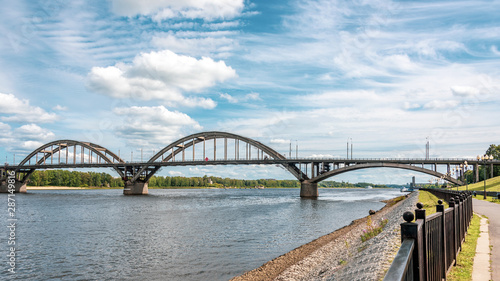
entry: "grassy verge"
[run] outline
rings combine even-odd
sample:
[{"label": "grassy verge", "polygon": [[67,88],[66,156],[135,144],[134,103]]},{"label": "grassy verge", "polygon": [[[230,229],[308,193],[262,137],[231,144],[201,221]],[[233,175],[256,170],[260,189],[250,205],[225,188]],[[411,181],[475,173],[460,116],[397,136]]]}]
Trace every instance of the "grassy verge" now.
[{"label": "grassy verge", "polygon": [[474,214],[469,228],[466,237],[465,242],[462,246],[461,251],[458,256],[456,266],[453,267],[447,276],[447,280],[455,281],[456,280],[471,280],[474,260],[475,255],[476,251],[477,240],[479,236],[480,230],[480,219],[481,219],[478,215]]},{"label": "grassy verge", "polygon": [[[486,189],[487,191],[496,192],[500,192],[500,175],[499,177],[495,177],[493,178],[487,179],[486,184]],[[484,181],[481,181],[481,182],[470,184],[467,186],[462,186],[458,187],[458,190],[466,190],[475,191],[479,192],[484,190]],[[456,190],[456,188],[452,188],[450,189]]]},{"label": "grassy verge", "polygon": [[487,196],[486,200],[485,198],[484,200],[484,195],[478,193],[476,197],[472,197],[475,199],[486,201],[498,204],[500,204],[500,200],[495,197]]},{"label": "grassy verge", "polygon": [[[426,210],[426,216],[427,216],[436,212],[436,205],[438,205],[438,202],[439,198],[427,191],[419,191],[419,200],[417,200],[425,206],[422,208]],[[449,207],[448,203],[443,200],[443,204],[445,207],[445,209]]]}]

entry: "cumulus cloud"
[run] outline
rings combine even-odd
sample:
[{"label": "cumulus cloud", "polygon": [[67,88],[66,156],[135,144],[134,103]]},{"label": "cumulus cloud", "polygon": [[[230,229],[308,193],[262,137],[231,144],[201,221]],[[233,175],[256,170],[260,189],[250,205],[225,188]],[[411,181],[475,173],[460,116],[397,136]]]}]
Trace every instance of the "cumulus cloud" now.
[{"label": "cumulus cloud", "polygon": [[21,153],[28,153],[34,150],[44,144],[54,139],[55,136],[54,133],[47,129],[39,126],[35,124],[27,124],[14,129],[12,129],[10,125],[0,122],[0,130],[2,131],[2,135],[0,137],[0,145],[4,146],[7,151]]},{"label": "cumulus cloud", "polygon": [[186,0],[182,1],[172,0],[150,0],[146,1],[124,0],[112,0],[112,8],[115,13],[122,16],[133,16],[140,15],[151,16],[152,19],[158,22],[168,19],[184,18],[193,19],[201,19],[209,21],[220,19],[231,19],[240,15],[244,7],[244,0]]},{"label": "cumulus cloud", "polygon": [[54,137],[54,133],[44,128],[42,128],[35,124],[28,124],[20,127],[14,130],[15,135],[22,138],[22,139],[29,140],[48,140]]},{"label": "cumulus cloud", "polygon": [[87,88],[92,91],[117,98],[136,98],[144,100],[159,99],[169,105],[198,106],[206,108],[213,108],[216,104],[212,100],[204,98],[185,98],[183,92],[199,92],[227,79],[236,77],[236,71],[221,61],[215,61],[207,57],[199,59],[187,56],[178,55],[171,51],[166,50],[161,52],[142,53],[134,58],[132,64],[118,63],[114,66],[104,67],[93,67],[87,78]]},{"label": "cumulus cloud", "polygon": [[48,113],[43,109],[39,107],[30,105],[30,101],[26,99],[19,99],[12,94],[6,94],[0,93],[0,100],[2,101],[0,104],[0,120],[8,122],[25,122],[44,123],[53,122],[57,119],[57,115],[54,113]]},{"label": "cumulus cloud", "polygon": [[170,111],[163,106],[148,107],[146,106],[142,107],[135,106],[131,107],[114,108],[113,112],[120,116],[125,116],[125,122],[116,128],[117,134],[128,141],[131,145],[152,146],[156,145],[165,146],[185,135],[189,132],[202,130],[202,128],[198,123],[189,116],[183,113],[176,111]]}]

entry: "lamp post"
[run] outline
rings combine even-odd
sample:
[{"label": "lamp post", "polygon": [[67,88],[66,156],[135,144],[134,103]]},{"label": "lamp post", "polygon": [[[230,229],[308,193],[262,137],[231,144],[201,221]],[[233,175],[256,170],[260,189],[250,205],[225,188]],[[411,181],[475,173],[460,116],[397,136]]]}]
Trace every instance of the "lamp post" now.
[{"label": "lamp post", "polygon": [[480,156],[477,156],[477,160],[480,161],[482,161],[483,166],[484,165],[483,169],[484,173],[484,197],[485,201],[487,199],[486,186],[486,164],[488,160],[493,160],[493,156],[491,155],[484,155]]},{"label": "lamp post", "polygon": [[[465,175],[468,170],[468,162],[466,161],[464,161],[463,166],[464,167],[463,170],[463,176],[464,174],[463,179],[465,180],[466,186],[466,190],[468,193],[468,183],[466,175]],[[462,167],[462,164],[461,165]]]}]

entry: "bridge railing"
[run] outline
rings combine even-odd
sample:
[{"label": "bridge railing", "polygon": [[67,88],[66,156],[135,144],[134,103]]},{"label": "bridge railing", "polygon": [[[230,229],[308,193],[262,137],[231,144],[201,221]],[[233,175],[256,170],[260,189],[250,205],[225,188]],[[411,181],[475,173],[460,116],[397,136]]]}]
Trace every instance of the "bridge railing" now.
[{"label": "bridge railing", "polygon": [[452,266],[456,264],[456,258],[463,242],[472,217],[472,197],[470,192],[465,192],[425,189],[426,191],[430,191],[438,197],[449,201],[449,208],[445,209],[442,200],[439,200],[436,209],[436,213],[426,216],[422,204],[418,203],[415,211],[415,215],[411,212],[407,212],[402,216],[406,222],[401,224],[401,234],[402,244],[383,281],[406,280],[428,280],[432,281],[437,280],[441,281]]}]

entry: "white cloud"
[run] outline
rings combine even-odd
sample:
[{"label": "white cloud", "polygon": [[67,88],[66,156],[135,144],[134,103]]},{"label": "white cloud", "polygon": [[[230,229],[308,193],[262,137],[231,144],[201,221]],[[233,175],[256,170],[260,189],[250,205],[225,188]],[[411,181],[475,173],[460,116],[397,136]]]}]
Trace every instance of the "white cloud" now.
[{"label": "white cloud", "polygon": [[220,98],[227,100],[230,103],[246,102],[254,100],[263,100],[259,97],[261,96],[257,93],[252,92],[240,98],[237,98],[226,93],[219,94]]},{"label": "white cloud", "polygon": [[408,110],[417,109],[422,107],[421,105],[417,103],[413,103],[406,101],[404,103],[404,109]]},{"label": "white cloud", "polygon": [[290,142],[290,140],[280,139],[272,139],[271,138],[270,143],[279,144],[289,144]]},{"label": "white cloud", "polygon": [[6,94],[0,93],[0,115],[8,115],[6,116],[1,116],[0,120],[10,122],[25,122],[42,123],[53,122],[58,119],[56,113],[48,113],[43,109],[39,107],[30,105],[30,101],[26,99],[19,99],[12,94]]},{"label": "white cloud", "polygon": [[336,157],[330,154],[313,154],[308,157],[317,158],[331,158]]},{"label": "white cloud", "polygon": [[161,52],[142,53],[134,58],[132,64],[118,63],[114,66],[104,67],[93,67],[87,78],[87,88],[92,91],[117,98],[136,98],[144,100],[159,99],[169,105],[200,106],[206,108],[215,108],[215,103],[209,99],[184,97],[183,92],[199,92],[213,86],[217,83],[236,77],[236,72],[222,61],[215,61],[205,56],[199,60],[188,56],[178,55],[173,52],[166,50]]},{"label": "white cloud", "polygon": [[171,176],[183,176],[185,175],[181,172],[177,171],[170,171],[167,173]]},{"label": "white cloud", "polygon": [[142,107],[134,106],[126,108],[116,108],[112,111],[117,115],[125,117],[124,123],[115,128],[118,135],[127,140],[129,144],[144,146],[165,146],[185,135],[194,131],[199,131],[203,128],[189,116],[183,113],[176,111],[170,111],[163,106],[148,107],[146,106]]},{"label": "white cloud", "polygon": [[13,129],[7,124],[0,122],[0,130],[2,131],[2,135],[0,137],[0,143],[7,151],[19,153],[27,153],[31,152],[42,145],[54,139],[55,134],[49,130],[41,127],[35,124],[27,124],[14,129]]},{"label": "white cloud", "polygon": [[231,19],[240,15],[244,7],[244,0],[186,0],[182,1],[172,0],[150,0],[146,1],[124,0],[111,0],[113,10],[116,14],[124,16],[146,15],[152,17],[152,19],[159,22],[163,20],[175,18],[202,19],[210,21],[217,19]]},{"label": "white cloud", "polygon": [[498,46],[493,45],[492,47],[491,45],[491,50],[494,55],[499,56],[500,56],[500,52],[497,47]]},{"label": "white cloud", "polygon": [[57,105],[51,109],[58,111],[66,111],[69,109],[65,106],[62,106],[58,104],[59,105]]},{"label": "white cloud", "polygon": [[459,101],[453,100],[445,100],[447,101],[439,100],[434,100],[429,102],[424,105],[424,108],[429,109],[452,109],[458,106],[459,105]]},{"label": "white cloud", "polygon": [[229,57],[231,52],[239,45],[236,40],[225,36],[217,32],[194,34],[189,34],[189,37],[183,37],[182,33],[175,34],[170,32],[170,33],[163,35],[158,35],[153,37],[151,42],[155,46],[162,49],[167,49],[176,53],[197,56],[207,56],[212,55],[220,58]]},{"label": "white cloud", "polygon": [[41,140],[48,140],[54,137],[54,133],[46,129],[42,128],[35,124],[27,124],[15,129],[14,131],[14,135],[23,139],[28,140],[40,141]]},{"label": "white cloud", "polygon": [[237,103],[238,101],[239,100],[230,95],[226,93],[222,93],[221,95],[220,93],[220,98],[222,98],[226,100],[230,103]]},{"label": "white cloud", "polygon": [[480,92],[480,90],[474,87],[464,86],[454,86],[450,88],[452,89],[451,90],[453,94],[453,95],[461,97],[472,96],[478,95]]}]

